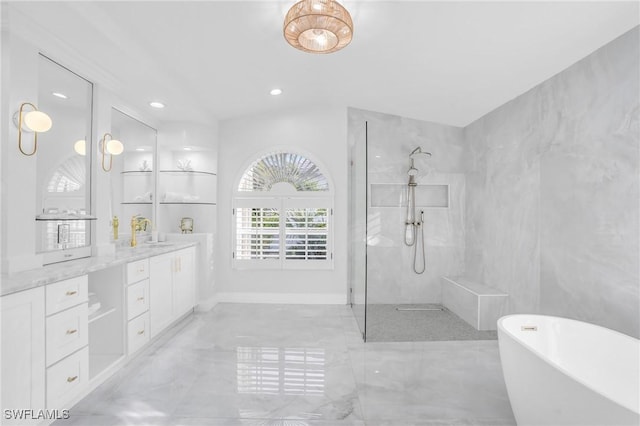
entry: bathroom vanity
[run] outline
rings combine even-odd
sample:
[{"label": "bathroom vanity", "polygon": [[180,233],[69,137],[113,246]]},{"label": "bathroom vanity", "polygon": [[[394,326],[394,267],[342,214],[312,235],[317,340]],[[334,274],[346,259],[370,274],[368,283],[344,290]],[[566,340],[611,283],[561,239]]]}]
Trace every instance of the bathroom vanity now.
[{"label": "bathroom vanity", "polygon": [[119,249],[114,256],[94,257],[46,266],[39,269],[2,277],[0,304],[2,336],[1,372],[2,410],[27,410],[29,415],[22,422],[12,420],[6,424],[45,424],[57,417],[61,418],[65,411],[119,369],[137,352],[172,325],[192,312],[195,304],[196,242],[176,242]]}]

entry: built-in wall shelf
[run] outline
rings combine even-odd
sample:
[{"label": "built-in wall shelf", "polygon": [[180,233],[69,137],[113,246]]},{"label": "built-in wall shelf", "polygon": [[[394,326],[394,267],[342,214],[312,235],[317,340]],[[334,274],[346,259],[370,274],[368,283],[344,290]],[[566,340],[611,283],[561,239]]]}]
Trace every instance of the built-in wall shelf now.
[{"label": "built-in wall shelf", "polygon": [[199,175],[197,174],[204,175],[209,175],[216,176],[216,173],[206,171],[192,170],[160,170],[160,173],[182,174],[189,175],[187,174]]},{"label": "built-in wall shelf", "polygon": [[141,174],[143,175],[153,173],[153,170],[125,170],[127,171],[122,171],[121,174]]},{"label": "built-in wall shelf", "polygon": [[195,139],[184,139],[186,134],[182,130],[168,139],[164,145],[159,138],[159,145],[157,161],[158,179],[156,193],[158,204],[157,217],[158,231],[166,233],[175,231],[176,224],[181,223],[183,218],[192,218],[195,227],[194,232],[212,232],[215,227],[215,222],[217,195],[217,161],[215,151],[209,148],[211,142],[209,133],[200,135]]},{"label": "built-in wall shelf", "polygon": [[[371,183],[370,188],[370,192],[371,207],[406,207],[408,198],[408,184]],[[414,187],[415,193],[415,206],[427,208],[449,208],[449,184],[419,184]]]},{"label": "built-in wall shelf", "polygon": [[120,204],[127,205],[149,205],[153,204],[153,203],[149,201],[147,202],[123,202]]},{"label": "built-in wall shelf", "polygon": [[216,203],[214,202],[161,202],[158,204],[165,205],[216,205]]},{"label": "built-in wall shelf", "polygon": [[88,316],[88,322],[91,323],[109,315],[110,314],[116,311],[116,307],[103,307],[99,309],[99,310],[92,314]]},{"label": "built-in wall shelf", "polygon": [[97,217],[91,216],[77,216],[73,217],[65,216],[40,215],[35,218],[36,221],[80,221],[93,220],[97,220]]}]

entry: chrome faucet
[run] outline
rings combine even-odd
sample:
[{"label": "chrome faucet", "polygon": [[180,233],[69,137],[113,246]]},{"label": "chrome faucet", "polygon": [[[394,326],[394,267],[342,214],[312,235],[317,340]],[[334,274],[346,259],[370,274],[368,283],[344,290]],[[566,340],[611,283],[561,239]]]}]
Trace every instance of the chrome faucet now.
[{"label": "chrome faucet", "polygon": [[132,216],[131,223],[131,240],[130,247],[137,247],[136,231],[146,231],[148,225],[152,225],[150,220],[139,215],[135,215],[137,216]]}]

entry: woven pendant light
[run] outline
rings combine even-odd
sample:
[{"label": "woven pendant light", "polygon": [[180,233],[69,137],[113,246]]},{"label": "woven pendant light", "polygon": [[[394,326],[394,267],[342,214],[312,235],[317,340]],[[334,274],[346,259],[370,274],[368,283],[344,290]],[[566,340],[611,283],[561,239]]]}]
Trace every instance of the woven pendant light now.
[{"label": "woven pendant light", "polygon": [[353,22],[348,11],[335,0],[302,0],[291,7],[286,15],[284,23],[284,36],[288,43],[299,50],[312,53],[330,53],[342,49],[351,42],[353,34]]}]

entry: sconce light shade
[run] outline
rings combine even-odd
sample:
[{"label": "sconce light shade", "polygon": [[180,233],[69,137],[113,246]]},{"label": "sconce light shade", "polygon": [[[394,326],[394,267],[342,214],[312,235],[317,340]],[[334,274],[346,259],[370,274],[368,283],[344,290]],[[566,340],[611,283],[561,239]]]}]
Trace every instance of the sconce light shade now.
[{"label": "sconce light shade", "polygon": [[77,154],[84,156],[86,155],[86,141],[84,140],[78,140],[74,145],[74,149]]},{"label": "sconce light shade", "polygon": [[286,15],[284,23],[284,37],[290,45],[300,50],[311,53],[330,53],[342,49],[351,42],[353,34],[353,23],[349,12],[335,0],[302,0],[291,7]]},{"label": "sconce light shade", "polygon": [[[110,133],[105,133],[100,143],[100,149],[102,156],[102,166],[103,170],[107,172],[111,170],[112,168],[113,155],[118,155],[122,153],[124,149],[123,144],[119,141],[114,139]],[[108,168],[105,164],[105,158],[108,153],[109,157],[109,165]]]},{"label": "sconce light shade", "polygon": [[106,146],[106,150],[109,154],[116,155],[120,155],[124,151],[124,147],[122,143],[118,140],[112,139],[107,142]]},{"label": "sconce light shade", "polygon": [[[21,153],[28,156],[34,155],[37,151],[37,136],[39,132],[41,133],[50,130],[52,126],[52,120],[46,113],[39,111],[35,105],[31,103],[26,102],[21,104],[19,110],[14,117],[14,122],[18,129],[18,146]],[[29,153],[25,152],[22,146],[22,135],[23,131],[34,131],[34,142],[33,151]],[[24,108],[29,105],[33,110],[25,113]]]},{"label": "sconce light shade", "polygon": [[37,110],[26,113],[24,117],[24,122],[29,129],[35,132],[46,132],[51,129],[52,125],[52,121],[50,117],[45,113]]}]

